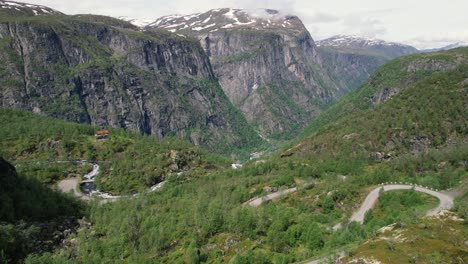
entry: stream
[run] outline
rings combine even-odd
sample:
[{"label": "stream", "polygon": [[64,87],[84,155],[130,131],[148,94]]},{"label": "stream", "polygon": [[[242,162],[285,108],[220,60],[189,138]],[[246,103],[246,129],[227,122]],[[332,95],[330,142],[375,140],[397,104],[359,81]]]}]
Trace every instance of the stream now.
[{"label": "stream", "polygon": [[[139,194],[129,195],[115,195],[97,190],[95,184],[94,185],[95,177],[99,174],[100,166],[95,162],[90,162],[83,160],[79,161],[74,161],[79,165],[89,164],[93,166],[92,170],[88,173],[83,176],[83,181],[77,183],[82,194],[81,197],[85,197],[89,200],[89,197],[99,197],[107,200],[112,201],[125,197],[137,196]],[[162,181],[150,187],[147,191],[152,192],[161,189],[164,185],[166,181]],[[58,163],[69,162],[67,161],[59,161]],[[61,182],[66,181],[65,179]],[[59,185],[60,187],[60,182]]]}]

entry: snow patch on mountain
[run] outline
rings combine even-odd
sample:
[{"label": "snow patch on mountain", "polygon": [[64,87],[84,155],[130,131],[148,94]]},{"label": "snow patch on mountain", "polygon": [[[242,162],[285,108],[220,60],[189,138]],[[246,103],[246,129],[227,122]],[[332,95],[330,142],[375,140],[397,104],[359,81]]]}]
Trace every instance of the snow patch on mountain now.
[{"label": "snow patch on mountain", "polygon": [[117,18],[128,22],[138,27],[144,27],[153,22],[155,21],[152,19],[137,19],[124,16],[121,16]]},{"label": "snow patch on mountain", "polygon": [[202,27],[197,27],[191,29],[195,31],[200,31],[208,28],[213,27],[217,24],[215,23]]}]

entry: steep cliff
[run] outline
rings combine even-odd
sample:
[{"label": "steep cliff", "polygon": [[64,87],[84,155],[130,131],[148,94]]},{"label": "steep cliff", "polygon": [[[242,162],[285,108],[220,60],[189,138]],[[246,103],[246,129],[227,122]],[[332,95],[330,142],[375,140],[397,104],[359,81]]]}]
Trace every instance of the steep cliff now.
[{"label": "steep cliff", "polygon": [[261,140],[226,97],[213,74],[209,60],[198,42],[164,32],[141,32],[129,23],[107,17],[84,15],[73,16],[55,15],[49,12],[45,15],[4,14],[0,20],[0,73],[0,91],[1,107],[16,108],[67,120],[103,126],[122,127],[158,137],[173,136],[189,139],[192,143],[225,152],[231,149],[255,145]]},{"label": "steep cliff", "polygon": [[312,38],[298,17],[284,14],[274,10],[260,10],[250,11],[226,8],[213,10],[200,14],[185,16],[170,16],[162,17],[146,27],[147,29],[156,28],[164,29],[183,35],[196,37],[210,58],[215,73],[224,91],[231,101],[242,110],[248,121],[256,127],[263,136],[270,137],[287,137],[293,135],[318,114],[323,106],[343,93],[340,88],[336,85],[325,70]]}]

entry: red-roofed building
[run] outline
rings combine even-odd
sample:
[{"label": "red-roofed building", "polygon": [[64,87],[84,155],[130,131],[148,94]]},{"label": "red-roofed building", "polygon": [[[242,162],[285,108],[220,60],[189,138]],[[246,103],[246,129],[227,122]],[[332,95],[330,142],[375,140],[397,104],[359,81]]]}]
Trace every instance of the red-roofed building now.
[{"label": "red-roofed building", "polygon": [[99,140],[108,138],[109,132],[108,130],[98,130],[95,135],[96,139]]}]

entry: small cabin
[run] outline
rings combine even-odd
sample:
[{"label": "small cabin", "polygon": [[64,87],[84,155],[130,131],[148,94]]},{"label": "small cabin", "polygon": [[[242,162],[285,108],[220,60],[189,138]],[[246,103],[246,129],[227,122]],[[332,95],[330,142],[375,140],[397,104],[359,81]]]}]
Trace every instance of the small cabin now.
[{"label": "small cabin", "polygon": [[96,132],[95,136],[97,140],[100,140],[108,138],[109,134],[109,131],[107,130],[100,130],[96,131]]}]

